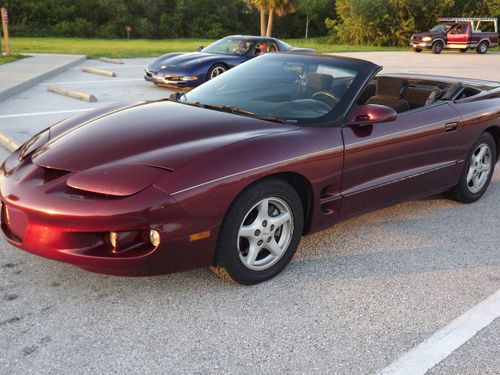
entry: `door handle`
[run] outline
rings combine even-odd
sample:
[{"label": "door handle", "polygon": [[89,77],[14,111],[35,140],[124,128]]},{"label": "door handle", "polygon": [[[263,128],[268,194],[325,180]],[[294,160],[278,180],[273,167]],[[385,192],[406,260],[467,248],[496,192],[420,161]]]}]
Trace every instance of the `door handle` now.
[{"label": "door handle", "polygon": [[457,130],[458,127],[460,123],[457,121],[453,121],[455,122],[450,122],[445,124],[445,132],[451,132]]}]

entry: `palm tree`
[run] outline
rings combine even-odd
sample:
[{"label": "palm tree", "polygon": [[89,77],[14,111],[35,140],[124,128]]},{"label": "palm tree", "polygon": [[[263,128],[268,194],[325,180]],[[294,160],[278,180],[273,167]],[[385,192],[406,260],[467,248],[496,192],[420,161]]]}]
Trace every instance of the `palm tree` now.
[{"label": "palm tree", "polygon": [[[286,14],[295,12],[296,8],[296,0],[250,0],[250,3],[258,9],[260,13],[260,22],[261,36],[271,36],[274,14],[277,14],[278,16],[282,16]],[[268,13],[267,26],[266,25],[266,13]]]},{"label": "palm tree", "polygon": [[258,9],[260,14],[260,24],[261,36],[265,36],[266,34],[266,14],[267,10],[269,7],[269,0],[250,0],[250,3]]},{"label": "palm tree", "polygon": [[292,0],[268,0],[268,14],[269,12],[267,27],[266,36],[272,36],[273,17],[275,13],[279,16],[282,16],[289,13],[294,13],[296,10],[296,1]]}]

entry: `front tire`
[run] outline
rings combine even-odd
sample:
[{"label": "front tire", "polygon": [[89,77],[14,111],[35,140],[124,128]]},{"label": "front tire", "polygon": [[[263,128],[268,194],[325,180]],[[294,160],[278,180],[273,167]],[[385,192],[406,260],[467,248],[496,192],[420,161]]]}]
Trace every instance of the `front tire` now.
[{"label": "front tire", "polygon": [[484,54],[488,51],[489,45],[489,43],[487,41],[483,41],[477,46],[476,51],[479,54]]},{"label": "front tire", "polygon": [[291,260],[299,244],[304,224],[304,217],[302,203],[298,193],[286,182],[277,178],[269,178],[250,186],[240,194],[230,207],[223,221],[219,235],[214,265],[211,270],[223,278],[245,285],[253,285],[267,280],[279,274]]},{"label": "front tire", "polygon": [[458,184],[448,194],[449,197],[463,203],[471,203],[476,201],[482,197],[489,185],[494,172],[497,153],[495,140],[490,133],[485,132],[476,140],[469,153],[464,166],[464,170]]},{"label": "front tire", "polygon": [[218,63],[210,67],[207,74],[207,80],[210,80],[217,77],[219,75],[223,73],[227,70],[227,68],[224,64]]},{"label": "front tire", "polygon": [[442,42],[440,41],[436,41],[432,46],[432,52],[435,54],[439,54],[441,53],[444,46]]}]

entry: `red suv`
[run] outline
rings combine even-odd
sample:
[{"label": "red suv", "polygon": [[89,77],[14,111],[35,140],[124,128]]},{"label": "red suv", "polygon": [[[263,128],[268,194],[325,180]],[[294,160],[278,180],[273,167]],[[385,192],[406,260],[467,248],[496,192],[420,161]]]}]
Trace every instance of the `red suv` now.
[{"label": "red suv", "polygon": [[456,49],[465,52],[471,48],[475,48],[477,53],[484,54],[491,47],[497,46],[499,38],[498,31],[498,23],[497,18],[439,18],[441,23],[433,27],[430,31],[421,33],[413,34],[411,38],[410,43],[415,52],[420,52],[424,49],[430,49],[437,54],[441,53],[443,48]]}]

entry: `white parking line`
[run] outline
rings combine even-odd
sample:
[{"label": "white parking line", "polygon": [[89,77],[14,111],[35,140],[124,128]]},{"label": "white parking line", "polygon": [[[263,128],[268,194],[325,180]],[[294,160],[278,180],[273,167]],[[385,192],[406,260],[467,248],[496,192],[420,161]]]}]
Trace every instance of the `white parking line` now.
[{"label": "white parking line", "polygon": [[0,115],[0,118],[11,118],[22,117],[37,116],[46,115],[59,114],[68,113],[83,112],[91,110],[95,108],[87,108],[83,109],[79,109],[67,110],[60,111],[40,112],[26,113],[18,114]]},{"label": "white parking line", "polygon": [[482,329],[486,327],[496,319],[500,317],[500,289],[492,295],[473,307],[465,313],[440,330],[420,344],[406,353],[401,357],[390,365],[377,373],[379,375],[411,375],[424,374],[430,369],[440,362],[478,333]]},{"label": "white parking line", "polygon": [[[139,65],[115,65],[111,66],[91,65],[86,65],[84,66],[94,67],[102,69],[118,69],[137,68],[143,68],[148,64],[143,64]],[[70,70],[81,70],[81,65],[80,67],[73,68]]]},{"label": "white parking line", "polygon": [[47,86],[57,84],[74,84],[101,83],[105,83],[107,84],[112,83],[125,82],[140,81],[144,81],[144,79],[138,79],[140,78],[132,79],[122,79],[118,80],[116,79],[110,80],[106,80],[108,79],[104,78],[101,80],[97,80],[77,81],[69,81],[59,82],[43,83],[39,85],[43,86]]}]

